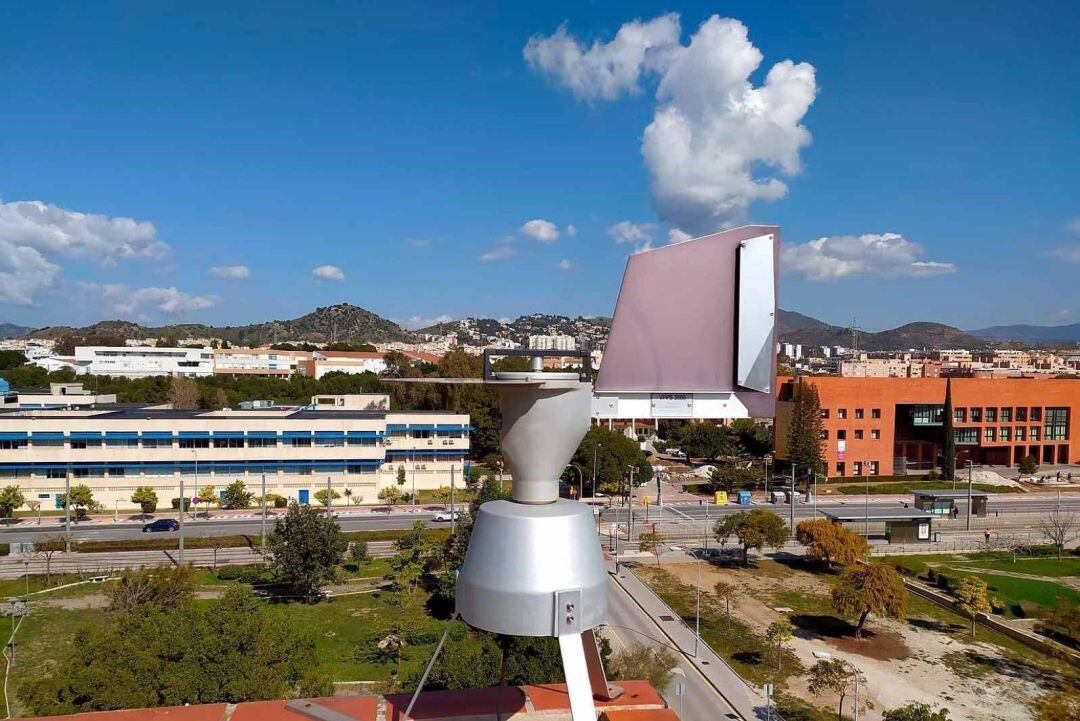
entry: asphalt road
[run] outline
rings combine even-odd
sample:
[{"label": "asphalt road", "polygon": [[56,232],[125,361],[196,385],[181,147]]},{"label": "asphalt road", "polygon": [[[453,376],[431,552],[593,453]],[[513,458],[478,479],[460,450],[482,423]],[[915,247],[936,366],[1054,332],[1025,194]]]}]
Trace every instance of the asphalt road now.
[{"label": "asphalt road", "polygon": [[[119,523],[108,521],[88,521],[72,525],[72,538],[79,540],[118,540],[158,538],[175,536],[177,532],[142,533],[143,522],[139,520],[126,522],[122,519]],[[192,520],[185,520],[184,531],[186,536],[250,535],[261,533],[261,519],[255,514],[251,517],[226,517]],[[364,530],[407,529],[419,520],[430,523],[435,514],[428,512],[411,513],[342,515],[337,518],[339,523],[345,531]],[[55,536],[63,533],[64,517],[44,517],[38,526],[36,518],[20,518],[19,522],[0,529],[0,542],[32,542],[46,536]],[[167,515],[157,514],[156,518],[175,518],[175,514]],[[268,517],[268,527],[273,525],[273,517]],[[440,522],[439,526],[450,526]]]},{"label": "asphalt road", "polygon": [[[684,656],[677,651],[673,650],[678,660],[678,667],[682,673],[676,675],[669,687],[659,691],[683,721],[717,721],[733,710]],[[616,652],[636,642],[651,645],[661,645],[671,648],[671,644],[652,620],[639,608],[625,591],[613,582],[609,581],[607,624],[604,628],[604,634],[611,640],[612,650]],[[675,695],[675,686],[678,681],[685,682],[685,695],[680,698]]]}]

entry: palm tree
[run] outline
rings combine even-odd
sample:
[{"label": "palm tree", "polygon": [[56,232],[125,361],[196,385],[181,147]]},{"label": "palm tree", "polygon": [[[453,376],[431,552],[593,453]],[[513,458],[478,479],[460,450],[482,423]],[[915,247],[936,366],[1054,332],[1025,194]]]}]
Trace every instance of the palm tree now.
[{"label": "palm tree", "polygon": [[351,506],[351,502],[352,492],[348,487],[343,490],[343,495],[346,497],[347,505]]}]

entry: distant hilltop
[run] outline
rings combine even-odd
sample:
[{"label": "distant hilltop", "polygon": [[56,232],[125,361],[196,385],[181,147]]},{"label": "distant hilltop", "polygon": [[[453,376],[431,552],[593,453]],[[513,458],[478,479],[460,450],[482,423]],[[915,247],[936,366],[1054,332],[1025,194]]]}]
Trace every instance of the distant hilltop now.
[{"label": "distant hilltop", "polygon": [[[291,341],[318,343],[344,342],[357,343],[420,342],[433,336],[452,336],[457,344],[476,347],[515,344],[527,347],[529,336],[569,336],[594,348],[605,343],[612,319],[607,317],[569,316],[540,313],[501,319],[474,317],[444,322],[411,331],[369,310],[347,303],[321,307],[298,318],[235,326],[213,326],[202,324],[178,324],[150,327],[126,320],[106,320],[84,327],[60,326],[33,329],[10,323],[0,323],[0,338],[34,338],[58,340],[62,338],[122,340],[216,338],[234,345],[255,346]],[[916,322],[877,332],[857,330],[858,348],[868,351],[957,348],[977,349],[1010,344],[1043,345],[1071,345],[1080,341],[1080,325],[1042,326],[1027,325],[997,326],[968,332],[935,322]],[[778,314],[778,341],[813,346],[853,346],[852,328],[832,325],[800,313],[781,309]]]}]

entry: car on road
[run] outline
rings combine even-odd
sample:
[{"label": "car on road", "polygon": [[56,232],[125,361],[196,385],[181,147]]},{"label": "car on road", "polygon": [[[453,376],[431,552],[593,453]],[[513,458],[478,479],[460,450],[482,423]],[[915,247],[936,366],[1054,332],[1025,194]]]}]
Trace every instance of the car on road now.
[{"label": "car on road", "polygon": [[451,520],[456,521],[461,520],[463,514],[459,511],[451,511],[445,510],[435,514],[432,520],[435,522],[450,522]]},{"label": "car on road", "polygon": [[176,531],[179,530],[179,522],[175,519],[159,519],[143,525],[142,532]]},{"label": "car on road", "polygon": [[391,508],[387,506],[382,507],[375,507],[370,509],[370,513],[382,513],[387,514],[391,513]]}]

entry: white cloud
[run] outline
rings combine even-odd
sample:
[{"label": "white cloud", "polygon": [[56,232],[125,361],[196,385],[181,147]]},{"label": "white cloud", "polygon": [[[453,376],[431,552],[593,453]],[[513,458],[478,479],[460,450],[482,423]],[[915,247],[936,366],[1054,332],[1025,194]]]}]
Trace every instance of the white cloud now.
[{"label": "white cloud", "polygon": [[922,260],[924,252],[922,246],[894,233],[853,235],[823,237],[800,245],[785,246],[782,250],[781,268],[786,273],[801,275],[812,281],[829,281],[855,276],[893,277],[898,276],[927,277],[951,273],[956,270],[955,264]]},{"label": "white cloud", "polygon": [[671,244],[682,242],[692,239],[694,236],[690,233],[688,233],[677,228],[673,228],[669,230],[668,237],[668,243]]},{"label": "white cloud", "polygon": [[1080,235],[1080,217],[1073,219],[1066,223],[1065,230],[1071,233],[1075,234]]},{"label": "white cloud", "polygon": [[568,224],[565,229],[566,235],[570,237],[576,236],[577,232],[577,228],[572,224]]},{"label": "white cloud", "polygon": [[244,279],[250,277],[250,271],[248,267],[244,265],[234,265],[232,266],[214,266],[210,268],[210,274],[220,278],[235,279]]},{"label": "white cloud", "polygon": [[341,282],[345,282],[345,274],[339,267],[327,264],[314,268],[311,272],[312,277],[317,280],[324,281]]},{"label": "white cloud", "polygon": [[595,42],[587,51],[561,27],[551,36],[533,36],[523,50],[528,63],[567,87],[579,100],[611,99],[640,90],[639,80],[648,73],[658,78],[654,119],[645,129],[641,151],[652,176],[652,195],[659,216],[668,223],[700,234],[739,223],[754,200],[777,200],[787,195],[787,186],[778,176],[793,176],[801,170],[799,151],[812,140],[802,121],[817,92],[814,66],[784,60],[770,67],[761,86],[752,85],[749,78],[759,67],[764,56],[749,40],[747,28],[737,20],[713,16],[704,22],[686,45],[681,44],[678,14],[668,14],[645,23],[638,20],[624,24],[610,43]]},{"label": "white cloud", "polygon": [[47,260],[36,248],[21,246],[6,240],[0,239],[0,303],[8,303],[18,305],[31,305],[37,292],[51,285],[61,268]]},{"label": "white cloud", "polygon": [[152,223],[124,217],[110,217],[98,214],[89,214],[72,211],[39,201],[17,201],[8,203],[0,202],[0,239],[16,246],[34,248],[46,254],[54,254],[59,256],[88,258],[104,265],[110,265],[121,259],[138,258],[161,258],[168,252],[169,246],[158,238],[156,228]]},{"label": "white cloud", "polygon": [[576,270],[577,266],[568,259],[564,258],[559,261],[555,266],[556,270],[567,271]]},{"label": "white cloud", "polygon": [[494,248],[480,255],[478,259],[482,262],[492,262],[504,260],[512,258],[517,255],[517,251],[514,245],[512,236],[507,236],[500,240]]},{"label": "white cloud", "polygon": [[657,228],[655,224],[647,223],[638,224],[625,220],[606,228],[608,235],[614,239],[617,244],[636,244],[635,253],[650,249]]},{"label": "white cloud", "polygon": [[549,221],[541,219],[535,219],[528,221],[521,226],[520,231],[525,236],[542,243],[551,243],[558,239],[560,234],[555,224]]},{"label": "white cloud", "polygon": [[404,323],[405,327],[409,329],[414,329],[423,328],[442,323],[448,323],[456,319],[447,314],[442,314],[434,317],[426,317],[418,315],[410,316]]},{"label": "white cloud", "polygon": [[214,297],[193,295],[179,290],[175,287],[147,287],[131,289],[119,284],[105,284],[83,283],[79,285],[85,290],[100,294],[102,301],[110,311],[123,315],[146,318],[155,313],[173,315],[210,308],[216,304]]},{"label": "white cloud", "polygon": [[1071,310],[1062,308],[1052,312],[1050,315],[1051,320],[1054,321],[1064,323],[1069,318],[1071,314]]},{"label": "white cloud", "polygon": [[422,238],[410,238],[405,241],[407,245],[413,248],[425,248],[430,246],[432,242],[428,239]]},{"label": "white cloud", "polygon": [[1049,255],[1058,260],[1074,263],[1080,263],[1080,245],[1075,245],[1071,246],[1060,246],[1050,251]]},{"label": "white cloud", "polygon": [[509,317],[501,317],[497,319],[497,321],[503,324],[508,324],[512,322],[512,319]]}]

